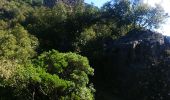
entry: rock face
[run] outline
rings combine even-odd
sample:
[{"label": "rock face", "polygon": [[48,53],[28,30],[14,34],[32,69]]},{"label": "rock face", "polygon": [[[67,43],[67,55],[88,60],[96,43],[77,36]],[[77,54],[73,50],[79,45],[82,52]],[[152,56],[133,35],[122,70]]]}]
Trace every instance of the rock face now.
[{"label": "rock face", "polygon": [[113,91],[112,90],[113,94],[121,95],[124,99],[122,100],[170,100],[170,38],[162,35],[163,34],[156,33],[148,30],[142,31],[133,30],[127,35],[109,44],[108,45],[108,55],[109,59],[112,59],[111,66],[110,68],[109,66],[110,74],[106,77],[110,77],[108,79],[111,83],[110,87],[112,87]]}]

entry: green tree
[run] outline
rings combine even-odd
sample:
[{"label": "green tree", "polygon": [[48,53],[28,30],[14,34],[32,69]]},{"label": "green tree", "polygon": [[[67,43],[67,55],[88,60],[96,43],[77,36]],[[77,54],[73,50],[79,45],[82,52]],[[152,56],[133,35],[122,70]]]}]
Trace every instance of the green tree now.
[{"label": "green tree", "polygon": [[35,50],[38,45],[38,41],[37,38],[36,38],[28,33],[23,27],[19,25],[19,26],[14,27],[13,29],[5,30],[0,30],[0,57],[3,58],[14,60],[19,61],[17,62],[22,62],[22,63],[27,61],[29,59],[35,56],[36,53]]},{"label": "green tree", "polygon": [[34,9],[29,5],[28,5],[25,3],[14,0],[1,0],[0,3],[0,10],[1,8],[0,12],[0,16],[1,20],[5,21],[6,22],[7,22],[9,27],[13,27],[17,24],[19,23],[23,23],[24,22],[26,17],[28,17],[29,13]]},{"label": "green tree", "polygon": [[[88,7],[81,5],[77,5],[77,6],[72,8],[72,9],[68,6],[62,3],[60,3],[58,4],[52,8],[47,8],[43,7],[35,9],[35,10],[26,20],[24,26],[27,27],[28,31],[38,37],[40,41],[40,49],[41,51],[46,50],[56,49],[60,51],[75,51],[75,43],[80,40],[78,40],[77,41],[82,33],[96,22],[95,19],[96,19],[95,15],[97,15],[98,9],[92,6],[87,5],[89,6]],[[42,13],[45,12],[46,12],[46,14]]]},{"label": "green tree", "polygon": [[[34,60],[32,64],[31,63],[27,63],[27,65],[21,66],[14,70],[15,71],[6,69],[5,71],[1,71],[5,73],[4,74],[0,74],[5,76],[6,82],[4,79],[3,82],[4,82],[3,86],[8,86],[12,89],[14,97],[20,100],[24,99],[31,100],[33,99],[38,100],[63,100],[67,99],[80,100],[92,100],[94,99],[93,94],[94,90],[92,85],[89,84],[89,80],[88,75],[93,75],[93,71],[94,71],[90,66],[88,61],[86,57],[83,57],[74,53],[60,53],[56,50],[52,50],[52,51],[42,53],[38,58]],[[8,72],[8,74],[6,73],[4,72]],[[6,67],[1,67],[4,68]]]},{"label": "green tree", "polygon": [[168,18],[168,14],[166,13],[165,12],[163,8],[159,5],[158,4],[154,7],[152,7],[148,5],[141,2],[140,4],[140,2],[138,3],[133,5],[132,8],[132,15],[131,15],[133,20],[132,21],[134,25],[134,27],[142,27],[148,29],[156,29],[160,27],[160,24],[161,26],[164,22],[165,24],[165,19]]},{"label": "green tree", "polygon": [[165,20],[168,16],[164,11],[162,7],[159,5],[154,6],[156,7],[152,7],[137,0],[136,0],[133,2],[129,0],[112,0],[112,1],[107,3],[102,7],[103,15],[102,17],[108,22],[108,21],[112,21],[113,25],[113,34],[117,34],[117,33],[121,35],[122,33],[123,35],[125,34],[131,30],[135,28],[141,29],[156,29],[160,27],[165,21]]}]

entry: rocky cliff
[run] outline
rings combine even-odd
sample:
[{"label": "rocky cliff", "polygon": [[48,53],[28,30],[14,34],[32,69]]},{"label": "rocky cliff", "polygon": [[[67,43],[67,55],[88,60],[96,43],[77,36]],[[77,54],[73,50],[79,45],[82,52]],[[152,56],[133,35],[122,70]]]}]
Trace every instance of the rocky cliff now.
[{"label": "rocky cliff", "polygon": [[107,44],[108,49],[107,50],[108,59],[112,60],[107,62],[109,62],[111,66],[107,68],[111,71],[107,73],[108,82],[111,83],[110,86],[108,86],[112,94],[115,94],[122,97],[123,100],[170,100],[170,38],[158,33],[147,30],[141,31],[134,30],[130,32],[125,36],[115,41],[111,42]]}]

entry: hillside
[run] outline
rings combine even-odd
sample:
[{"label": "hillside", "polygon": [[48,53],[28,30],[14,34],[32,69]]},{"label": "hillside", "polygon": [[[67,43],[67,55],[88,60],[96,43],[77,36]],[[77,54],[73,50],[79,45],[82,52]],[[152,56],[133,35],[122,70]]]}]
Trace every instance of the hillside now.
[{"label": "hillside", "polygon": [[92,4],[88,4],[81,0],[0,0],[0,100],[96,100],[169,100],[169,77],[170,43],[170,37],[166,37],[159,33],[153,31],[159,28],[166,20],[168,16],[160,5],[152,7],[137,0],[112,0],[99,8]]}]

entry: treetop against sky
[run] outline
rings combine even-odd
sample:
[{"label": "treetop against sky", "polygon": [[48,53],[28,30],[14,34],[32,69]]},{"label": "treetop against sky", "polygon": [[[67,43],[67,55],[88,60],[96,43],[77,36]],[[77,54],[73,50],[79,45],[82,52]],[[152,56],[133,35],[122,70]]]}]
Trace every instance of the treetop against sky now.
[{"label": "treetop against sky", "polygon": [[[170,0],[142,0],[145,2],[143,3],[148,3],[149,5],[154,6],[156,4],[161,4],[161,5],[168,14],[170,15],[170,5],[169,7],[170,3]],[[164,33],[162,34],[170,36],[170,19],[169,17],[164,25],[163,24],[161,28],[157,30],[159,32]],[[85,2],[90,4],[91,3],[92,3],[96,6],[100,7],[105,3],[111,0],[85,0]]]}]

